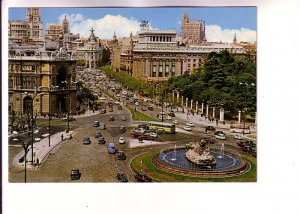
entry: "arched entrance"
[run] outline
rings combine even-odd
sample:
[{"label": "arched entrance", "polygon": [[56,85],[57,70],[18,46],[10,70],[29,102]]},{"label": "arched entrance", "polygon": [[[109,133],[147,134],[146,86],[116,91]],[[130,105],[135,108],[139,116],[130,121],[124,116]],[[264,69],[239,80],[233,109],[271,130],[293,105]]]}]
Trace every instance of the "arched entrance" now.
[{"label": "arched entrance", "polygon": [[23,103],[23,113],[27,114],[31,114],[33,106],[33,101],[31,97],[30,96],[26,96],[25,98],[24,96]]},{"label": "arched entrance", "polygon": [[66,82],[64,81],[67,81],[67,73],[66,68],[62,67],[61,66],[58,70],[56,77],[56,82],[58,87],[59,86],[61,88],[66,88],[67,86]]},{"label": "arched entrance", "polygon": [[56,108],[59,113],[66,113],[67,111],[67,95],[65,94],[58,94],[56,102]]}]

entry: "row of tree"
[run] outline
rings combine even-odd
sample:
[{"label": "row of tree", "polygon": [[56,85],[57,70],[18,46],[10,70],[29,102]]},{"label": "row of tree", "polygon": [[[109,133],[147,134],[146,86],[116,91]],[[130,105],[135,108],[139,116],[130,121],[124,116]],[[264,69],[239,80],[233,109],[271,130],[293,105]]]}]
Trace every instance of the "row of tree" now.
[{"label": "row of tree", "polygon": [[241,57],[237,57],[225,50],[216,54],[215,52],[210,53],[206,62],[203,67],[196,70],[191,74],[187,74],[180,76],[170,78],[166,86],[167,91],[175,90],[180,91],[180,94],[195,101],[207,103],[211,106],[222,107],[227,111],[235,114],[239,109],[250,115],[256,112],[256,64]]}]

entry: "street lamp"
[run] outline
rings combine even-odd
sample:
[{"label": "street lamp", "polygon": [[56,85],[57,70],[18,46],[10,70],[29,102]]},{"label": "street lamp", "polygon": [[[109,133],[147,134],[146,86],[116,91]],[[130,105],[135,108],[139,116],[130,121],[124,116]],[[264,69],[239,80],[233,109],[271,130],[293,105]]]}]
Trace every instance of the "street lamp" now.
[{"label": "street lamp", "polygon": [[26,98],[27,96],[31,98],[31,140],[32,156],[31,154],[32,158],[32,164],[34,160],[33,159],[33,147],[34,135],[33,128],[34,124],[33,115],[33,103],[34,99],[38,96],[40,96],[44,93],[40,93],[34,96],[31,96],[27,94],[29,93],[25,92],[22,94],[25,95]]},{"label": "street lamp", "polygon": [[62,83],[64,83],[68,85],[68,104],[67,119],[67,123],[68,125],[67,132],[69,132],[69,117],[71,105],[70,98],[70,89],[71,83],[73,83],[77,84],[77,81],[73,82],[73,81],[69,83],[69,82],[65,80],[66,81],[62,81]]},{"label": "street lamp", "polygon": [[25,162],[24,166],[25,170],[24,168],[24,181],[26,184],[27,180],[27,154],[29,150],[28,149],[30,145],[30,141],[27,143],[26,143],[23,141],[17,138],[14,138],[13,141],[16,142],[20,143],[21,144],[23,149],[24,149],[24,164]]}]

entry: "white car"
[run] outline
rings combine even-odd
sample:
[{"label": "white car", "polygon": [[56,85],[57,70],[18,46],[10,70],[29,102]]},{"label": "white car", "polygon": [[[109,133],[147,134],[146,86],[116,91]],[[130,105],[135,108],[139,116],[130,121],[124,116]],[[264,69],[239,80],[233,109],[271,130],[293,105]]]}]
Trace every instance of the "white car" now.
[{"label": "white car", "polygon": [[124,95],[127,95],[127,91],[122,91],[123,96]]},{"label": "white car", "polygon": [[179,124],[178,120],[174,120],[173,123],[174,125]]},{"label": "white car", "polygon": [[125,138],[124,137],[120,137],[119,140],[119,144],[125,144]]},{"label": "white car", "polygon": [[149,133],[150,137],[157,138],[158,136],[155,132],[151,132]]},{"label": "white car", "polygon": [[239,133],[238,134],[234,134],[234,138],[240,140],[241,140],[243,139],[243,135]]},{"label": "white car", "polygon": [[137,102],[134,103],[136,104],[134,105],[139,106],[139,103]]},{"label": "white car", "polygon": [[194,123],[190,122],[187,122],[186,125],[192,127],[194,127]]},{"label": "white car", "polygon": [[167,120],[171,120],[172,118],[172,117],[168,115],[166,118]]},{"label": "white car", "polygon": [[187,131],[192,131],[192,127],[188,126],[184,126],[183,129]]},{"label": "white car", "polygon": [[219,133],[215,135],[215,138],[218,139],[225,140],[226,139],[226,135],[222,133]]}]

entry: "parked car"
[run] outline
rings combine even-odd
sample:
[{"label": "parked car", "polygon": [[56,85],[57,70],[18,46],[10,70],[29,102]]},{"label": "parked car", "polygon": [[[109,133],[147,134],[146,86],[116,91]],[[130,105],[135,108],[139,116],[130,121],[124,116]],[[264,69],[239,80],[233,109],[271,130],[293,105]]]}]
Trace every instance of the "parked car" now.
[{"label": "parked car", "polygon": [[170,115],[168,116],[175,117],[175,114],[172,112],[171,112],[167,114]]},{"label": "parked car", "polygon": [[105,130],[106,128],[106,123],[100,123],[99,129],[100,128],[101,130]]},{"label": "parked car", "polygon": [[83,140],[83,144],[86,145],[91,144],[91,141],[89,137],[84,137]]},{"label": "parked car", "polygon": [[173,120],[173,123],[174,125],[179,124],[178,120]]},{"label": "parked car", "polygon": [[123,172],[118,172],[117,175],[117,179],[122,182],[128,182],[128,178],[126,174]]},{"label": "parked car", "polygon": [[120,137],[119,140],[119,144],[125,144],[125,138],[124,137]]},{"label": "parked car", "polygon": [[99,121],[95,121],[93,125],[93,127],[99,127]]},{"label": "parked car", "polygon": [[102,136],[100,138],[99,136],[98,143],[101,144],[105,144],[106,142],[105,138]]},{"label": "parked car", "polygon": [[205,128],[208,132],[209,131],[215,132],[216,130],[217,129],[212,126],[208,126]]},{"label": "parked car", "polygon": [[70,178],[71,176],[71,180],[76,180],[80,179],[81,173],[80,174],[79,169],[72,169],[71,171]]},{"label": "parked car", "polygon": [[172,120],[172,117],[168,115],[166,118],[168,120]]},{"label": "parked car", "polygon": [[115,120],[114,116],[110,116],[109,121],[115,121]]},{"label": "parked car", "polygon": [[226,136],[224,132],[222,131],[216,131],[215,134],[215,138],[218,139],[225,140],[226,138]]},{"label": "parked car", "polygon": [[148,109],[149,111],[153,111],[154,110],[152,106],[149,106]]},{"label": "parked car", "polygon": [[125,126],[121,126],[120,129],[121,134],[122,133],[126,132],[126,130]]},{"label": "parked car", "polygon": [[149,177],[148,177],[146,173],[141,172],[139,173],[134,175],[135,179],[140,182],[152,182],[152,179]]},{"label": "parked car", "polygon": [[154,132],[150,132],[149,135],[153,138],[157,138],[159,136]]},{"label": "parked car", "polygon": [[108,146],[108,153],[111,154],[115,154],[116,152],[116,148],[114,143],[109,143]]},{"label": "parked car", "polygon": [[127,119],[127,117],[126,116],[122,116],[121,119],[122,121],[126,121]]},{"label": "parked car", "polygon": [[72,139],[72,135],[69,133],[68,133],[64,135],[64,140],[68,140]]},{"label": "parked car", "polygon": [[190,122],[189,120],[186,124],[187,126],[194,127],[194,123]]},{"label": "parked car", "polygon": [[192,127],[188,126],[184,126],[183,129],[187,131],[192,131]]},{"label": "parked car", "polygon": [[137,106],[139,106],[139,103],[137,102],[133,103]]},{"label": "parked car", "polygon": [[101,114],[105,114],[106,113],[106,109],[102,109],[101,112]]},{"label": "parked car", "polygon": [[125,151],[118,151],[117,157],[118,155],[118,160],[126,160],[126,156],[124,152]]},{"label": "parked car", "polygon": [[[69,115],[69,121],[76,121],[77,120],[73,117],[70,117]],[[62,120],[65,122],[67,122],[68,121],[68,117],[64,117]]]},{"label": "parked car", "polygon": [[236,133],[235,135],[234,133],[234,138],[240,140],[244,139],[243,138],[243,135],[240,133]]},{"label": "parked car", "polygon": [[96,131],[95,136],[95,138],[98,138],[102,136],[103,135],[99,132],[101,131]]}]

